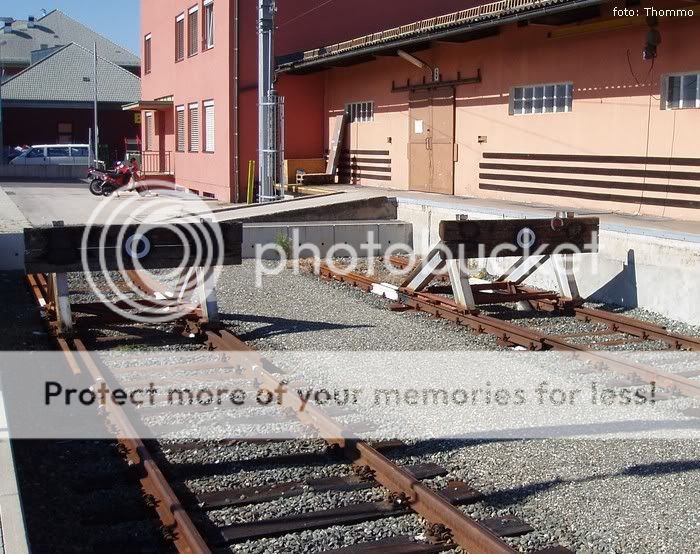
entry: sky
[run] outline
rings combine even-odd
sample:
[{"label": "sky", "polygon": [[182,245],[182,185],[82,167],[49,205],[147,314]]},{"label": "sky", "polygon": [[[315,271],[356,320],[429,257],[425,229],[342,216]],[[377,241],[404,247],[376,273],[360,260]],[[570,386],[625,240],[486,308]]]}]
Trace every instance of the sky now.
[{"label": "sky", "polygon": [[26,20],[30,14],[40,18],[42,7],[49,12],[54,9],[58,9],[139,56],[140,46],[140,0],[1,0],[0,5],[0,17],[11,17],[18,19]]}]

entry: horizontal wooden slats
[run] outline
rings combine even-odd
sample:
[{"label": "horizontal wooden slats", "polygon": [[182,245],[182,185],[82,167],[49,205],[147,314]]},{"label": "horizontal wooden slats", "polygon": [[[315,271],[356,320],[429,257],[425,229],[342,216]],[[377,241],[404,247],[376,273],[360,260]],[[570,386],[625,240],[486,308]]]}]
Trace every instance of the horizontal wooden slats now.
[{"label": "horizontal wooden slats", "polygon": [[616,202],[673,207],[696,209],[700,209],[700,201],[642,196],[630,196],[611,194],[599,194],[573,190],[551,189],[545,189],[533,187],[527,187],[500,185],[494,185],[486,183],[480,183],[479,188],[483,190],[489,190],[502,192],[540,195],[568,197],[609,202]]},{"label": "horizontal wooden slats", "polygon": [[339,170],[339,175],[342,181],[349,182],[355,184],[364,184],[365,181],[392,181],[391,172],[392,173],[390,152],[386,150],[346,149],[342,152]]},{"label": "horizontal wooden slats", "polygon": [[[505,193],[574,198],[585,200],[677,208],[700,209],[700,158],[652,156],[636,156],[524,153],[500,153],[488,152],[483,154],[484,161],[479,166],[479,189]],[[532,163],[509,163],[513,161],[536,162]],[[678,170],[673,167],[685,167],[689,170]]]},{"label": "horizontal wooden slats", "polygon": [[605,155],[552,154],[520,153],[499,153],[487,152],[483,154],[484,159],[522,160],[541,161],[555,161],[579,163],[630,164],[667,165],[686,166],[696,166],[700,167],[700,158],[627,156]]},{"label": "horizontal wooden slats", "polygon": [[555,173],[564,173],[588,175],[603,175],[631,177],[685,180],[691,180],[695,181],[700,180],[700,173],[675,171],[618,168],[571,166],[551,166],[516,164],[488,163],[481,163],[479,168],[484,169],[519,171]]},{"label": "horizontal wooden slats", "polygon": [[534,183],[551,184],[555,184],[567,186],[577,186],[589,188],[601,188],[609,190],[619,189],[620,190],[628,190],[644,192],[663,192],[661,193],[673,192],[687,194],[700,194],[700,184],[697,186],[687,186],[668,184],[660,184],[643,182],[604,181],[583,179],[569,178],[547,177],[539,175],[505,174],[499,174],[479,173],[480,179],[487,179],[493,181],[504,181]]}]

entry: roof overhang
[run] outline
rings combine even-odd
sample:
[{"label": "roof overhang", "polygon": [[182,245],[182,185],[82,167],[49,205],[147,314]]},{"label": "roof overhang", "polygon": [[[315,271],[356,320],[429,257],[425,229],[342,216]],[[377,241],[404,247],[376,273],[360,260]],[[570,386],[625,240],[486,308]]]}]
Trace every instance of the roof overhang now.
[{"label": "roof overhang", "polygon": [[122,110],[138,112],[143,111],[168,111],[174,107],[173,101],[166,101],[162,100],[154,101],[143,101],[126,104],[122,106]]},{"label": "roof overhang", "polygon": [[417,22],[402,27],[368,35],[340,43],[304,52],[283,56],[277,59],[278,73],[301,74],[312,73],[330,68],[353,65],[373,60],[378,56],[398,56],[398,50],[413,52],[429,48],[432,42],[437,41],[462,42],[484,38],[497,32],[499,26],[520,22],[587,8],[593,9],[607,0],[501,0],[451,14]]}]

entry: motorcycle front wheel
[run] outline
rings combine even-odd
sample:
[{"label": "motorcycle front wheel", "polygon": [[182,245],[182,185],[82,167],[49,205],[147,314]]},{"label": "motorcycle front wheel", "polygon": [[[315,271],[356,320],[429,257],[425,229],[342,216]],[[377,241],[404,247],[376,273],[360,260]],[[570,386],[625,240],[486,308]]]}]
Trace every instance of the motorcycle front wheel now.
[{"label": "motorcycle front wheel", "polygon": [[92,180],[89,187],[90,191],[93,195],[100,196],[104,195],[103,194],[103,181],[99,179],[96,179]]}]

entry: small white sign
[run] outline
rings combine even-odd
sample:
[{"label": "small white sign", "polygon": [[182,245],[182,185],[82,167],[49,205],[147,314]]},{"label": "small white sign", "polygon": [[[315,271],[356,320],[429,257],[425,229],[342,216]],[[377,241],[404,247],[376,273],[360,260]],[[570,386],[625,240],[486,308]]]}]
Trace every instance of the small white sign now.
[{"label": "small white sign", "polygon": [[421,134],[425,131],[424,130],[423,120],[415,120],[414,125],[414,130],[415,134]]}]

